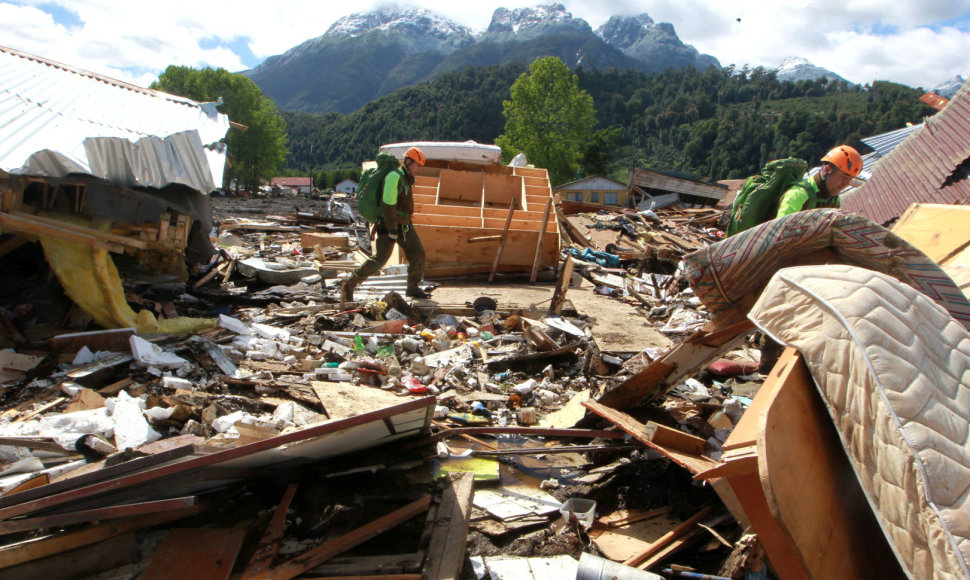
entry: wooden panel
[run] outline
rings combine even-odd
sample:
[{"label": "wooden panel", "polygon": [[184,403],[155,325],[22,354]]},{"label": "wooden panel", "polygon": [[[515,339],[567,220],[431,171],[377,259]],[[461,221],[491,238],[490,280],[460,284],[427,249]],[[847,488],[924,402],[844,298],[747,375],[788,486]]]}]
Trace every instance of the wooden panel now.
[{"label": "wooden panel", "polygon": [[531,177],[538,177],[545,178],[547,175],[547,170],[539,168],[519,167],[514,168],[514,173],[517,175]]},{"label": "wooden panel", "polygon": [[437,182],[433,182],[429,184],[420,186],[415,184],[412,191],[415,196],[420,195],[425,196],[429,196],[433,198],[437,198]]},{"label": "wooden panel", "polygon": [[[419,214],[414,214],[412,217],[413,223],[419,226],[440,226],[470,228],[481,228],[482,223],[480,218],[455,216],[451,215]],[[424,236],[423,229],[418,231],[423,240]]]},{"label": "wooden panel", "polygon": [[483,195],[484,182],[482,173],[470,171],[456,171],[447,169],[441,171],[439,186],[439,202],[454,199],[481,202]]},{"label": "wooden panel", "polygon": [[778,389],[774,390],[761,416],[758,438],[759,473],[770,515],[790,536],[812,578],[905,578],[882,532],[848,460],[840,440],[803,361],[792,349],[786,349],[794,358]]},{"label": "wooden panel", "polygon": [[450,474],[448,483],[443,493],[437,512],[428,549],[428,556],[423,576],[429,580],[454,580],[462,577],[461,570],[465,555],[468,528],[474,490],[474,473]]},{"label": "wooden panel", "polygon": [[479,218],[482,211],[480,207],[474,206],[440,205],[423,203],[416,203],[414,215],[436,215],[468,217],[474,217]]},{"label": "wooden panel", "polygon": [[198,529],[174,529],[168,533],[155,552],[154,556],[140,576],[140,580],[183,580],[187,578],[202,580],[208,579],[217,580],[227,579],[231,572],[246,532],[244,528],[236,529],[200,528]]},{"label": "wooden panel", "polygon": [[497,208],[508,207],[512,199],[520,199],[522,192],[522,179],[513,175],[495,174],[485,174],[485,202]]}]

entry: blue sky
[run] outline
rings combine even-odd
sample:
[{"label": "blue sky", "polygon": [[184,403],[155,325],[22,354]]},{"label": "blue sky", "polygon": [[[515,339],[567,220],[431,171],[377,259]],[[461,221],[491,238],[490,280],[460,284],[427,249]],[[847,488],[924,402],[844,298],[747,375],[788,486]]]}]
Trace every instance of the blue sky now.
[{"label": "blue sky", "polygon": [[[759,0],[566,0],[561,3],[576,17],[585,19],[595,30],[612,15],[648,14],[657,22],[671,22],[682,40],[719,59],[722,65],[776,66],[786,57],[799,56],[857,83],[887,80],[929,89],[956,75],[970,75],[970,0],[859,0],[849,3],[826,0],[778,2]],[[360,0],[352,4],[313,0],[215,0],[205,1],[169,0],[163,3],[114,0],[31,1],[27,0],[0,0],[0,44],[147,87],[168,64],[221,67],[235,72],[249,68],[308,39],[323,34],[335,20],[352,12],[369,10],[387,2]],[[487,0],[471,3],[448,0],[426,0],[411,6],[424,8],[478,31],[485,30],[495,9],[534,6],[540,2]]]}]

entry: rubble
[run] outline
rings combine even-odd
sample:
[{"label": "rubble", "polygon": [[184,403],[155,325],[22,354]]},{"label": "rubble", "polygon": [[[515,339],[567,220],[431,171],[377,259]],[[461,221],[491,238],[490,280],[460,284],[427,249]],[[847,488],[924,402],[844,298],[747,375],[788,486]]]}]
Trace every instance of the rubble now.
[{"label": "rubble", "polygon": [[[687,251],[718,239],[712,210],[661,209],[643,214],[566,216],[566,232],[583,234],[584,250],[564,242],[562,260],[573,264],[560,310],[530,298],[515,302],[515,291],[442,279],[432,300],[405,301],[399,274],[380,275],[356,302],[340,307],[338,281],[358,253],[356,225],[324,217],[309,204],[288,215],[256,222],[228,218],[226,200],[216,206],[225,230],[213,238],[222,250],[210,267],[167,295],[145,290],[137,299],[155,311],[211,317],[216,324],[181,337],[69,326],[41,330],[10,315],[0,334],[6,345],[0,421],[0,532],[4,533],[4,570],[43,569],[68,547],[92,551],[121,533],[136,534],[144,554],[114,571],[116,578],[169,569],[206,543],[204,558],[233,562],[214,574],[244,578],[383,574],[404,577],[504,578],[577,573],[591,566],[634,566],[669,577],[694,573],[735,577],[766,572],[764,557],[753,556],[746,518],[724,499],[723,486],[693,480],[724,465],[725,446],[764,382],[752,325],[708,308],[686,282],[681,260]],[[622,304],[636,312],[618,332],[656,331],[657,343],[641,342],[636,350],[601,350],[595,338],[603,326],[577,306],[595,302]],[[272,279],[240,265],[254,255],[264,264],[311,264],[320,281],[294,274]],[[304,247],[305,240],[341,240],[339,245]],[[27,552],[24,542],[41,542],[45,549]],[[320,227],[329,233],[316,239],[306,230]],[[159,544],[157,530],[170,529]]]}]

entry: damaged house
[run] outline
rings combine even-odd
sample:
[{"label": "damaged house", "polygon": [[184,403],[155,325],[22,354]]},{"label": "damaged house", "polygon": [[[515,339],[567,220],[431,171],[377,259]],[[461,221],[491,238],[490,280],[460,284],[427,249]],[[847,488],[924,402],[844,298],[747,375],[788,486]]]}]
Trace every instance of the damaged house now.
[{"label": "damaged house", "polygon": [[129,259],[158,276],[184,281],[187,275],[186,264],[206,263],[215,252],[208,235],[213,223],[209,194],[221,185],[226,154],[223,140],[229,127],[228,117],[218,112],[215,103],[201,103],[132,85],[0,46],[0,191],[3,195],[0,210],[0,259],[28,243],[38,243],[68,296],[104,328],[131,327],[159,329],[151,312],[134,313],[127,305],[113,256]]}]

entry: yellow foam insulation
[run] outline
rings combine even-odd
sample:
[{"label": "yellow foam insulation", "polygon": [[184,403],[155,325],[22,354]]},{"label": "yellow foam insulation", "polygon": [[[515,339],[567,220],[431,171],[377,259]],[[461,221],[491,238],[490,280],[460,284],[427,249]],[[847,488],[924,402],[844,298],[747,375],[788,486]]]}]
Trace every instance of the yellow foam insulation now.
[{"label": "yellow foam insulation", "polygon": [[143,310],[136,314],[126,301],[123,286],[117,269],[107,251],[45,236],[39,236],[47,261],[57,276],[67,295],[100,325],[106,329],[134,327],[138,333],[186,334],[215,326],[216,319],[182,317],[158,320],[151,311]]}]

